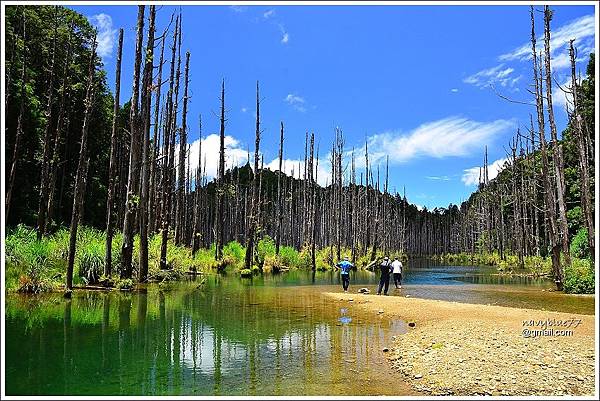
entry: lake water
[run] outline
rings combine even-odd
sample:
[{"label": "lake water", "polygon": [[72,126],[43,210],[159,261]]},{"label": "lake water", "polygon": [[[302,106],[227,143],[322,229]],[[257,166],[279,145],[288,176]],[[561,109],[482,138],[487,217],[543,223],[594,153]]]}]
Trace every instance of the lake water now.
[{"label": "lake water", "polygon": [[[203,279],[164,286],[151,285],[139,292],[118,292],[76,291],[72,300],[64,300],[60,294],[33,296],[10,295],[6,297],[6,392],[10,395],[394,395],[415,394],[390,370],[382,348],[391,346],[392,336],[403,335],[408,329],[403,320],[392,320],[364,312],[350,304],[343,307],[320,294],[324,291],[340,291],[339,275],[331,272],[290,271],[286,273],[241,279],[234,275],[208,275]],[[402,291],[390,288],[390,295],[417,297],[587,313],[594,313],[594,297],[569,296],[551,291],[552,281],[498,277],[491,268],[438,266],[416,260],[406,268]],[[350,292],[364,286],[374,292],[378,278],[374,273],[359,271],[352,274]]]}]

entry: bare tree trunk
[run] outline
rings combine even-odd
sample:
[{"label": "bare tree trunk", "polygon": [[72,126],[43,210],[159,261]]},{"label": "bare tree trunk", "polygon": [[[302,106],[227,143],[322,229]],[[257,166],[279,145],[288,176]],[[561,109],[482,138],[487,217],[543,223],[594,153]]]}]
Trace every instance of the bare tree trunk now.
[{"label": "bare tree trunk", "polygon": [[141,4],[138,8],[137,32],[133,83],[131,103],[130,122],[130,135],[131,137],[127,194],[123,227],[123,241],[121,253],[121,260],[122,266],[121,277],[126,278],[131,278],[132,274],[132,265],[135,217],[139,207],[140,152],[142,132],[141,127],[141,118],[139,108],[140,71],[143,42],[144,16],[145,6]]},{"label": "bare tree trunk", "polygon": [[316,164],[314,170],[314,181],[312,178],[312,167],[314,156],[314,133],[311,133],[311,154],[310,158],[311,178],[310,182],[312,194],[312,211],[311,240],[311,258],[312,270],[316,272],[316,249],[317,219],[317,190],[316,188],[318,180],[318,174],[319,152],[317,146],[316,155]]},{"label": "bare tree trunk", "polygon": [[[215,237],[216,246],[215,247],[215,259],[218,260],[222,258],[223,239],[224,227],[223,214],[224,216],[224,185],[225,163],[225,110],[225,93],[224,80],[222,81],[221,100],[220,127],[220,140],[219,161],[217,179],[216,192]],[[258,166],[258,161],[256,161],[256,166]],[[257,170],[253,173],[256,174]]]},{"label": "bare tree trunk", "polygon": [[46,232],[47,223],[46,216],[46,210],[49,186],[49,171],[51,142],[52,112],[53,106],[54,84],[55,69],[56,49],[58,22],[57,13],[58,5],[54,9],[55,14],[52,55],[50,66],[50,73],[47,85],[47,103],[45,113],[45,130],[41,170],[40,186],[39,191],[37,225],[37,237],[39,241]]},{"label": "bare tree trunk", "polygon": [[92,40],[85,103],[85,111],[83,124],[78,166],[75,182],[75,187],[73,199],[73,204],[70,228],[68,262],[67,267],[65,296],[70,298],[72,290],[73,275],[76,247],[77,232],[79,221],[79,217],[81,204],[84,193],[86,174],[85,175],[86,166],[87,140],[88,136],[89,124],[92,112],[95,93],[94,80],[96,49],[96,34],[94,33]]},{"label": "bare tree trunk", "polygon": [[63,138],[63,134],[66,130],[64,125],[68,125],[66,114],[67,102],[70,103],[70,69],[72,61],[72,42],[71,38],[74,27],[73,21],[71,21],[67,42],[67,53],[63,69],[63,75],[61,87],[61,93],[60,102],[55,133],[53,152],[50,161],[50,171],[48,195],[48,199],[46,207],[46,223],[52,222],[54,213],[55,190],[60,159],[60,150],[64,142]]},{"label": "bare tree trunk", "polygon": [[141,131],[142,137],[141,183],[140,192],[140,206],[138,215],[139,219],[140,235],[139,269],[138,280],[142,282],[146,281],[148,272],[148,229],[149,213],[148,204],[150,173],[149,169],[150,137],[151,122],[150,124],[152,92],[153,68],[154,46],[155,20],[155,6],[151,4],[150,9],[148,35],[147,40],[144,72],[142,84],[141,105],[141,116],[140,123],[144,124]]},{"label": "bare tree trunk", "polygon": [[553,153],[553,162],[555,170],[557,193],[558,209],[559,211],[558,218],[561,234],[563,255],[566,265],[570,265],[568,225],[566,214],[566,208],[565,195],[566,189],[564,175],[564,164],[562,154],[562,147],[558,144],[557,131],[554,116],[552,97],[552,89],[550,36],[550,22],[552,18],[552,12],[547,4],[544,8],[544,17],[545,65],[546,93],[547,110],[552,139]]},{"label": "bare tree trunk", "polygon": [[175,136],[174,128],[176,124],[171,121],[175,118],[173,115],[173,100],[174,84],[175,60],[177,45],[178,30],[179,26],[177,17],[173,39],[170,69],[169,88],[167,100],[167,109],[165,119],[164,138],[163,175],[162,182],[163,192],[161,209],[162,213],[161,249],[160,260],[161,269],[168,269],[167,252],[170,213],[171,170],[173,163],[173,157],[174,153],[172,150],[174,143],[173,137]]},{"label": "bare tree trunk", "polygon": [[112,272],[112,250],[113,228],[113,207],[115,188],[115,180],[117,159],[116,154],[118,122],[118,115],[120,107],[119,101],[120,97],[120,82],[122,55],[123,37],[123,29],[121,28],[119,32],[119,38],[116,64],[115,83],[115,92],[114,99],[110,154],[108,191],[107,198],[107,217],[105,261],[104,272],[104,277],[109,277]]},{"label": "bare tree trunk", "polygon": [[199,118],[199,140],[198,163],[198,167],[196,171],[195,191],[194,206],[195,214],[193,228],[192,251],[192,256],[196,253],[200,247],[201,237],[201,213],[200,202],[202,182],[202,126],[201,115]]},{"label": "bare tree trunk", "polygon": [[155,209],[155,205],[158,199],[157,195],[159,192],[157,189],[157,176],[156,172],[158,165],[158,156],[160,148],[159,120],[161,95],[162,77],[162,70],[164,58],[164,49],[166,33],[162,35],[161,44],[161,49],[158,69],[159,69],[156,86],[154,122],[153,149],[152,162],[150,166],[150,189],[149,210],[153,212],[154,217],[151,217],[149,223],[149,229],[151,233],[155,231],[160,213]]},{"label": "bare tree trunk", "polygon": [[176,213],[176,218],[177,222],[175,233],[175,241],[177,244],[181,244],[182,238],[182,233],[184,230],[184,207],[185,195],[184,191],[185,179],[186,152],[187,146],[187,129],[186,120],[187,114],[189,74],[189,61],[190,53],[186,52],[186,58],[184,84],[184,93],[182,119],[182,124],[179,147],[179,162]]},{"label": "bare tree trunk", "polygon": [[283,122],[281,122],[279,154],[279,167],[277,183],[277,218],[276,245],[276,255],[280,255],[279,254],[281,239],[281,230],[283,215],[283,211],[281,187],[281,179],[283,174],[282,167],[283,152],[284,132],[284,126]]},{"label": "bare tree trunk", "polygon": [[[548,236],[550,241],[552,256],[552,264],[554,279],[558,290],[563,290],[563,274],[560,262],[560,247],[555,208],[554,190],[549,173],[549,166],[544,128],[545,123],[544,119],[543,90],[543,77],[540,72],[538,81],[538,58],[535,45],[536,43],[534,21],[533,7],[531,7],[532,37],[531,35],[536,101],[536,106],[538,118],[538,134],[541,147],[542,163],[542,174],[544,182],[545,212],[549,223]],[[539,65],[539,72],[543,68]]]},{"label": "bare tree trunk", "polygon": [[245,269],[251,269],[254,252],[254,240],[257,222],[257,218],[258,180],[259,161],[260,135],[261,135],[260,128],[260,108],[259,85],[257,80],[256,93],[256,127],[254,165],[254,170],[252,188],[252,200],[250,214],[250,219],[246,245],[245,264]]}]

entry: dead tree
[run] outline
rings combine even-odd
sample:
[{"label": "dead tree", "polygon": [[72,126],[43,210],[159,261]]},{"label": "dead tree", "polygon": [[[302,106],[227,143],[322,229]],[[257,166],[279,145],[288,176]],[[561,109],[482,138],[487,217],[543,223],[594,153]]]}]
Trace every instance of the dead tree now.
[{"label": "dead tree", "polygon": [[118,115],[120,107],[119,101],[120,97],[120,82],[122,55],[123,37],[123,29],[121,28],[119,32],[119,38],[116,64],[115,83],[115,91],[113,109],[113,116],[111,138],[108,191],[107,198],[107,217],[105,261],[104,272],[104,276],[109,277],[112,272],[112,249],[113,227],[113,207],[115,191],[115,179],[117,164],[117,148]]},{"label": "dead tree", "polygon": [[176,211],[176,219],[177,223],[175,229],[175,243],[180,244],[182,240],[182,233],[184,230],[184,217],[185,185],[185,172],[186,160],[187,138],[187,126],[186,122],[188,101],[189,67],[189,62],[190,54],[188,50],[186,53],[186,60],[184,76],[184,92],[182,118],[182,124],[180,136],[179,151],[178,180]]},{"label": "dead tree", "polygon": [[541,148],[542,168],[542,175],[544,187],[545,211],[548,222],[548,236],[550,241],[552,265],[554,279],[558,290],[562,290],[563,286],[563,274],[560,262],[560,251],[561,245],[559,239],[555,207],[554,187],[551,180],[549,169],[548,152],[545,137],[545,126],[543,96],[543,77],[541,73],[542,67],[538,63],[538,57],[536,49],[535,27],[533,5],[531,11],[532,34],[531,35],[533,66],[535,89],[536,107],[538,119],[538,134]]},{"label": "dead tree", "polygon": [[224,185],[225,163],[225,93],[224,80],[223,78],[221,93],[220,128],[220,137],[219,160],[216,190],[215,237],[216,246],[215,247],[215,259],[217,260],[221,259],[224,237]]},{"label": "dead tree", "polygon": [[164,49],[166,33],[162,35],[161,42],[161,47],[156,88],[154,122],[153,147],[152,161],[150,167],[150,190],[149,209],[152,213],[149,223],[149,231],[154,232],[156,228],[158,219],[161,217],[157,209],[155,212],[155,205],[160,207],[160,202],[157,202],[159,192],[157,189],[157,178],[158,156],[160,148],[159,121],[159,115],[161,98],[162,76],[162,72],[164,57]]},{"label": "dead tree", "polygon": [[257,224],[257,219],[258,207],[257,203],[258,199],[258,180],[259,160],[260,138],[261,134],[260,129],[260,108],[259,87],[259,83],[257,80],[256,91],[256,122],[255,143],[254,166],[254,172],[253,176],[251,206],[249,220],[249,225],[246,242],[245,267],[247,269],[251,269],[253,260],[254,250],[255,233]]},{"label": "dead tree", "polygon": [[50,151],[52,147],[51,141],[52,137],[51,133],[54,87],[56,52],[58,22],[57,13],[58,5],[54,9],[55,14],[52,53],[49,76],[47,83],[47,101],[45,113],[45,128],[41,169],[41,174],[39,191],[37,225],[37,237],[39,241],[46,232],[47,221],[46,210],[48,196],[49,182]]},{"label": "dead tree", "polygon": [[193,225],[192,248],[192,256],[196,253],[200,247],[201,237],[201,215],[202,211],[200,206],[202,181],[202,123],[201,116],[199,116],[199,141],[198,162],[198,166],[196,173],[194,200],[194,221]]},{"label": "dead tree", "polygon": [[134,239],[134,232],[135,218],[139,208],[140,155],[142,133],[141,124],[142,122],[139,107],[140,67],[141,69],[142,56],[144,21],[145,5],[138,6],[137,31],[132,94],[131,100],[130,123],[130,157],[127,190],[123,228],[123,241],[121,253],[121,261],[122,265],[121,278],[131,278],[132,274],[132,263]]},{"label": "dead tree", "polygon": [[70,70],[72,62],[72,42],[71,37],[74,30],[74,22],[71,20],[67,42],[67,46],[66,55],[63,68],[63,75],[60,93],[61,93],[53,146],[53,151],[50,160],[50,169],[49,180],[48,199],[46,207],[46,223],[52,222],[54,211],[55,190],[60,160],[60,151],[64,141],[63,136],[64,135],[68,124],[67,107],[70,102]]},{"label": "dead tree", "polygon": [[550,35],[550,22],[552,18],[552,12],[547,4],[544,8],[544,25],[545,59],[546,99],[548,117],[552,139],[553,153],[552,152],[554,166],[557,192],[558,210],[558,221],[560,226],[563,255],[566,265],[570,264],[568,229],[568,224],[566,214],[566,208],[565,193],[566,191],[564,173],[564,165],[562,151],[562,146],[558,143],[557,130],[554,117],[552,98],[552,89]]},{"label": "dead tree", "polygon": [[68,260],[66,278],[65,296],[70,297],[72,290],[74,265],[76,248],[77,231],[79,222],[79,216],[85,187],[87,156],[87,143],[89,127],[89,123],[91,118],[95,93],[94,79],[96,50],[96,33],[94,33],[92,40],[91,46],[85,103],[85,110],[83,123],[78,165],[76,176],[69,236],[69,243]]},{"label": "dead tree", "polygon": [[146,281],[148,270],[148,235],[149,213],[148,204],[149,192],[150,170],[149,166],[150,158],[150,133],[151,125],[150,121],[151,111],[153,68],[155,23],[155,5],[150,5],[149,25],[146,49],[145,62],[142,84],[140,122],[143,124],[142,139],[141,182],[140,191],[140,205],[138,214],[140,231],[139,272],[138,279],[141,282]]},{"label": "dead tree", "polygon": [[174,31],[171,58],[168,96],[166,109],[163,146],[164,150],[162,172],[162,202],[161,207],[162,215],[161,244],[160,263],[161,269],[168,269],[167,252],[168,234],[169,230],[171,179],[172,176],[171,171],[173,164],[174,152],[172,149],[174,145],[175,125],[172,121],[175,117],[173,115],[173,102],[175,62],[179,24],[177,19]]},{"label": "dead tree", "polygon": [[281,179],[283,174],[282,167],[283,153],[284,131],[284,126],[283,121],[280,124],[281,129],[280,130],[279,160],[278,176],[277,181],[277,219],[276,242],[276,255],[280,255],[279,254],[281,239],[281,229],[283,217],[282,193],[281,184]]}]

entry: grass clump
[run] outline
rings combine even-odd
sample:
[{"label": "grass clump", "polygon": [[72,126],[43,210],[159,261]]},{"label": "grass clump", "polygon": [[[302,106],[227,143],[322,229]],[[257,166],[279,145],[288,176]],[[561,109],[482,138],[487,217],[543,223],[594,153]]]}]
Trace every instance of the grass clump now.
[{"label": "grass clump", "polygon": [[595,294],[595,274],[593,265],[589,259],[581,259],[573,258],[570,266],[565,267],[564,288],[564,293],[583,294]]}]

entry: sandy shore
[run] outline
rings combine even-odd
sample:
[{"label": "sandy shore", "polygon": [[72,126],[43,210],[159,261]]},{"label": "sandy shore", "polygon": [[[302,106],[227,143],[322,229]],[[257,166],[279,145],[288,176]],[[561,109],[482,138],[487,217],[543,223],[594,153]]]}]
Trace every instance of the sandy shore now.
[{"label": "sandy shore", "polygon": [[595,379],[595,352],[594,348],[595,322],[594,316],[494,306],[471,304],[393,296],[384,296],[329,292],[324,294],[341,303],[364,309],[385,317],[401,319],[414,325],[406,334],[396,337],[387,355],[393,367],[409,381],[415,390],[434,395],[593,395]]}]

